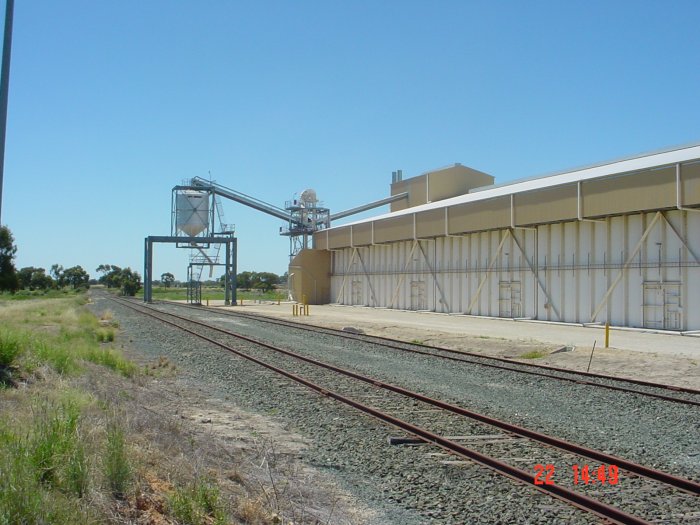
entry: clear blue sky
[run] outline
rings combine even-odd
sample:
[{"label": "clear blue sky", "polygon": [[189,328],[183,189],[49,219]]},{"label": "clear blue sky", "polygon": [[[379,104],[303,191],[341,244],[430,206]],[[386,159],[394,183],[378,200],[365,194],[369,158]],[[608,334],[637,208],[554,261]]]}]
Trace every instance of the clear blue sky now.
[{"label": "clear blue sky", "polygon": [[[392,170],[403,169],[404,178],[457,162],[493,174],[499,183],[700,140],[699,1],[415,1],[409,0],[315,1],[17,0],[15,12],[2,221],[12,229],[19,249],[15,266],[81,265],[92,274],[101,262],[143,270],[143,237],[169,234],[171,188],[189,177],[211,175],[216,181],[279,206],[305,188],[314,188],[329,208],[338,211],[387,196]],[[278,236],[279,221],[231,202],[224,204],[228,222],[236,223],[239,239],[239,269],[284,273],[288,260],[288,239]],[[186,251],[160,245],[156,250],[154,275],[169,271],[184,279],[188,259]]]}]

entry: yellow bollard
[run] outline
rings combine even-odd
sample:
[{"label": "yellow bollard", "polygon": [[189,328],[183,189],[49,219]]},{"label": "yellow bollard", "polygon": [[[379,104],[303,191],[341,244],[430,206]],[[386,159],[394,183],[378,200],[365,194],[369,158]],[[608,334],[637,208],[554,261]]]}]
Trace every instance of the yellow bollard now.
[{"label": "yellow bollard", "polygon": [[608,322],[606,322],[605,329],[605,348],[609,348],[609,342],[610,326]]},{"label": "yellow bollard", "polygon": [[309,316],[309,306],[307,303],[305,306],[306,316]]}]

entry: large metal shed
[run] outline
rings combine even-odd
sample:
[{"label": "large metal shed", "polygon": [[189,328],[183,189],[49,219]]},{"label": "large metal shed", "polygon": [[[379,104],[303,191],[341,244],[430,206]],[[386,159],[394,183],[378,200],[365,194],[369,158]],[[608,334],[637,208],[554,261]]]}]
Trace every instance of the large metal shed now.
[{"label": "large metal shed", "polygon": [[[317,288],[324,279],[318,263],[325,267],[330,280],[329,293],[324,301],[341,304],[577,323],[609,322],[614,325],[677,331],[700,330],[700,145],[692,145],[538,178],[476,188],[488,175],[458,165],[392,184],[392,193],[410,188],[409,206],[383,215],[318,232],[313,237],[318,256],[304,258]],[[444,187],[457,196],[445,197]]]}]

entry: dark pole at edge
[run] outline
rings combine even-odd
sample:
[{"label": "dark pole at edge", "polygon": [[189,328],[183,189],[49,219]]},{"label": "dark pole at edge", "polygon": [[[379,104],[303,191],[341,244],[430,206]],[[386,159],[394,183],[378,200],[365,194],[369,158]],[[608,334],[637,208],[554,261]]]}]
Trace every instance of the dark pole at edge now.
[{"label": "dark pole at edge", "polygon": [[6,0],[6,5],[3,46],[2,63],[2,68],[0,74],[0,224],[2,224],[1,220],[2,202],[2,195],[4,168],[5,148],[9,84],[11,50],[14,0]]}]

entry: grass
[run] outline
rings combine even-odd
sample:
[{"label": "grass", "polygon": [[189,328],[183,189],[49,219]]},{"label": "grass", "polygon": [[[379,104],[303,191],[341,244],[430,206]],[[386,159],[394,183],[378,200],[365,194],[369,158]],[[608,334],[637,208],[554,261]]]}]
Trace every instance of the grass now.
[{"label": "grass", "polygon": [[84,289],[76,289],[65,288],[58,290],[53,289],[47,290],[36,290],[32,291],[28,290],[19,290],[13,294],[8,292],[0,292],[0,301],[22,301],[34,299],[48,299],[72,297],[84,294]]},{"label": "grass", "polygon": [[[68,387],[62,378],[76,376],[84,370],[85,362],[95,363],[124,376],[132,377],[138,368],[119,352],[103,343],[114,341],[116,334],[114,323],[97,318],[83,307],[87,300],[84,295],[71,295],[53,299],[3,300],[9,297],[2,294],[0,302],[0,365],[5,368],[11,367],[17,381],[32,378],[25,388],[0,390],[0,525],[20,523],[43,523],[68,524],[97,521],[91,504],[83,498],[99,490],[103,479],[112,494],[124,495],[131,486],[132,479],[124,431],[104,414],[104,407],[83,391]],[[89,424],[84,421],[85,410],[94,414]],[[52,386],[42,386],[48,376]],[[94,413],[102,413],[101,418],[95,419]],[[43,367],[49,368],[39,374],[38,370]],[[111,318],[111,313],[100,317]]]},{"label": "grass", "polygon": [[46,398],[28,400],[31,404],[24,417],[14,421],[12,427],[6,424],[0,431],[0,524],[21,523],[45,523],[68,524],[88,520],[90,511],[80,505],[78,500],[85,495],[90,483],[87,455],[80,431],[80,408],[71,401],[56,403]]},{"label": "grass", "polygon": [[[158,523],[220,524],[238,522],[232,515],[245,516],[249,524],[279,523],[249,488],[240,489],[234,501],[227,475],[218,470],[222,457],[217,447],[207,451],[191,431],[181,433],[179,419],[176,425],[170,414],[144,406],[144,392],[157,393],[158,385],[149,385],[149,376],[174,373],[175,367],[165,356],[141,371],[112,346],[110,340],[119,339],[118,325],[109,311],[102,312],[97,318],[85,309],[86,297],[77,295],[52,299],[0,300],[0,381],[5,373],[13,374],[7,385],[22,383],[22,388],[0,388],[0,525],[28,524],[123,523],[154,517]],[[198,475],[203,455],[209,455],[207,476]],[[87,366],[88,361],[101,366]]]},{"label": "grass", "polygon": [[218,485],[211,480],[206,478],[195,479],[193,483],[186,487],[176,488],[174,492],[169,499],[169,506],[171,513],[178,521],[192,525],[207,525],[212,524],[223,525],[228,523],[225,508]]},{"label": "grass", "polygon": [[129,487],[132,475],[132,470],[127,455],[124,430],[114,418],[107,423],[107,442],[104,460],[105,475],[110,489],[113,495],[118,498],[123,498]]},{"label": "grass", "polygon": [[5,328],[0,329],[0,330],[0,366],[7,367],[14,363],[18,356],[23,352],[24,348],[23,341],[19,334],[18,334]]},{"label": "grass", "polygon": [[84,295],[76,295],[72,297],[48,300],[39,300],[35,299],[18,303],[0,301],[0,323],[7,327],[0,330],[0,365],[6,367],[16,363],[30,373],[46,363],[60,374],[74,374],[80,371],[82,362],[86,361],[110,368],[127,377],[133,376],[137,371],[137,366],[124,358],[122,354],[113,348],[105,347],[104,343],[114,342],[117,336],[115,323],[99,319],[82,307],[86,301]]},{"label": "grass", "polygon": [[544,357],[548,355],[547,351],[535,350],[534,351],[530,351],[522,354],[518,357],[525,359],[536,359]]}]

